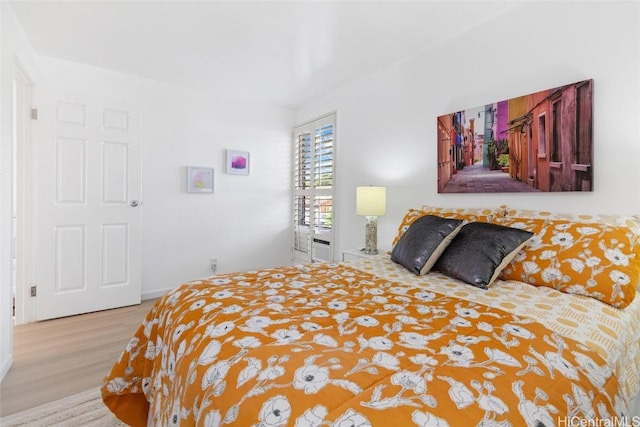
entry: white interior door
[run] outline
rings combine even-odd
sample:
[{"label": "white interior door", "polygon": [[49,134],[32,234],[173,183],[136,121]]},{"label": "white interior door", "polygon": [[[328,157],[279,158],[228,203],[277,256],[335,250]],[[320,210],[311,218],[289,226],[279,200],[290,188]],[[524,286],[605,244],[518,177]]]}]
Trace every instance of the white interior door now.
[{"label": "white interior door", "polygon": [[136,304],[141,301],[140,206],[140,137],[138,108],[124,102],[40,87],[38,97],[38,116],[36,147],[36,256],[36,319],[41,320]]}]

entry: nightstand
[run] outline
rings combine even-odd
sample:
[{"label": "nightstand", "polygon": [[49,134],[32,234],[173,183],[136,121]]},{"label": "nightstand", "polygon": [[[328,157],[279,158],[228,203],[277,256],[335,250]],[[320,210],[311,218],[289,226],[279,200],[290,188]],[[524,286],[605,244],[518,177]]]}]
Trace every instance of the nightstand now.
[{"label": "nightstand", "polygon": [[[362,250],[358,248],[351,248],[353,249],[348,249],[343,251],[342,254],[342,261],[349,261],[354,260],[360,258],[365,258],[375,256],[377,256],[377,254],[367,254]],[[384,252],[380,249],[378,253]]]}]

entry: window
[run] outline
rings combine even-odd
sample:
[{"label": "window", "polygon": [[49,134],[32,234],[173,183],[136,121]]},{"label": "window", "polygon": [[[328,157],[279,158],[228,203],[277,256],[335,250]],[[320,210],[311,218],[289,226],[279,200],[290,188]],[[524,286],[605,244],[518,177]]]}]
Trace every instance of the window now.
[{"label": "window", "polygon": [[335,114],[331,114],[294,128],[293,153],[293,240],[292,244],[294,259],[301,262],[320,261],[333,261],[333,236],[334,220],[333,216],[335,149]]},{"label": "window", "polygon": [[591,82],[589,79],[587,82],[576,87],[576,119],[577,137],[575,142],[573,163],[587,165],[591,164],[592,131],[591,127],[592,121],[592,109]]},{"label": "window", "polygon": [[551,143],[551,162],[562,162],[562,139],[561,133],[562,129],[561,118],[561,105],[562,107],[561,99],[552,103],[552,112]]},{"label": "window", "polygon": [[538,116],[538,157],[546,158],[547,147],[546,136],[546,116],[544,113]]}]

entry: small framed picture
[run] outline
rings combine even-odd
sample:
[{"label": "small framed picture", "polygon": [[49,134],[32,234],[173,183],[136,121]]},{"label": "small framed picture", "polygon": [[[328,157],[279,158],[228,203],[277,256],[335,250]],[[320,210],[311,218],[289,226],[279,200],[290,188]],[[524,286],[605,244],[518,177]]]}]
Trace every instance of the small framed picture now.
[{"label": "small framed picture", "polygon": [[226,173],[230,174],[243,175],[249,175],[250,161],[250,157],[249,152],[245,151],[231,150],[226,150]]},{"label": "small framed picture", "polygon": [[214,189],[214,168],[203,167],[187,166],[187,191],[191,193],[213,193]]}]

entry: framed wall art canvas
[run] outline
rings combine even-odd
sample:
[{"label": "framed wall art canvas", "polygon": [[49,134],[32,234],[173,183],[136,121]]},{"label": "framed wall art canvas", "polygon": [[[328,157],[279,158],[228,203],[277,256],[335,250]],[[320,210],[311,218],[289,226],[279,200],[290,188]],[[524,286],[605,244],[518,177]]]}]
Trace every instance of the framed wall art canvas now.
[{"label": "framed wall art canvas", "polygon": [[203,167],[187,166],[187,191],[191,193],[214,193],[214,168]]},{"label": "framed wall art canvas", "polygon": [[526,95],[459,111],[437,117],[437,149],[438,193],[515,192],[564,192],[568,191],[589,192],[593,190],[593,80],[584,80]]},{"label": "framed wall art canvas", "polygon": [[250,156],[249,152],[245,151],[231,150],[226,150],[226,171],[228,174],[243,175],[249,175],[250,161]]}]

